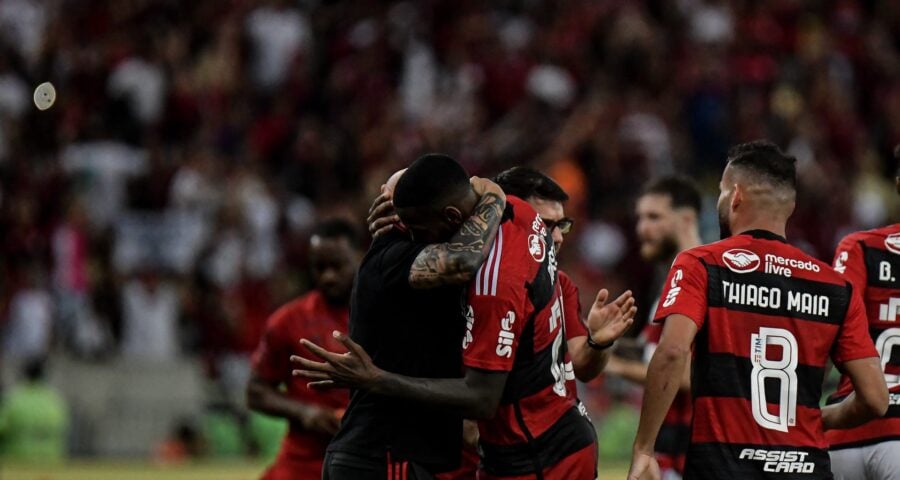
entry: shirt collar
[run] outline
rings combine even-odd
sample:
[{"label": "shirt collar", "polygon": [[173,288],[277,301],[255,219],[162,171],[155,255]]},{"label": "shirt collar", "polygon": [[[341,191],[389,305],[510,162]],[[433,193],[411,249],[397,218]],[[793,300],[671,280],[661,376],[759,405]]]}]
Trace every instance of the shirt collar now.
[{"label": "shirt collar", "polygon": [[754,238],[770,240],[777,241],[784,243],[788,243],[785,237],[781,236],[770,231],[759,229],[755,229],[747,231],[741,233],[741,235],[748,235]]}]

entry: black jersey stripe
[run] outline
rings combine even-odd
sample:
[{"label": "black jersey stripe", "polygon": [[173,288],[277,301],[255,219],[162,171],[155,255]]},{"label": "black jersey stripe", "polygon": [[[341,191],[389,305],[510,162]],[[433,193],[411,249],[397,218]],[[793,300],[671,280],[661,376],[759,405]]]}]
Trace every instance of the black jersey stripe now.
[{"label": "black jersey stripe", "polygon": [[[722,307],[732,311],[746,312],[771,316],[794,318],[837,325],[842,324],[849,306],[851,291],[848,285],[839,285],[759,272],[736,273],[724,267],[707,264],[708,282],[708,307]],[[811,295],[815,298],[828,297],[827,315],[823,315],[803,309],[803,302],[795,302],[791,300],[807,299],[802,294]],[[754,299],[760,295],[765,295],[767,303],[773,299],[774,294],[768,295],[773,289],[777,289],[778,301],[777,306],[759,306],[765,303]],[[734,300],[735,295],[742,298]]]},{"label": "black jersey stripe", "polygon": [[[822,449],[787,446],[713,443],[695,443],[690,446],[687,457],[684,475],[684,479],[705,480],[737,479],[744,480],[833,480],[828,452]],[[776,456],[781,456],[780,452],[799,452],[803,454],[803,462],[785,462],[747,459],[759,451],[774,452]],[[811,463],[813,471],[809,473],[785,472],[767,472],[766,469],[788,468],[792,467],[796,468],[801,465],[790,465],[792,463],[806,464]],[[802,458],[799,454],[792,454],[796,459]],[[789,465],[779,465],[779,463],[788,463]],[[745,458],[741,459],[742,453]]]},{"label": "black jersey stripe", "polygon": [[871,247],[861,243],[864,254],[864,259],[867,275],[867,287],[873,287],[895,289],[900,287],[900,255],[894,254],[885,250]]},{"label": "black jersey stripe", "polygon": [[[728,354],[704,352],[704,359],[693,363],[695,378],[699,380],[693,384],[693,393],[695,397],[733,397],[751,399],[751,382],[753,366],[749,358]],[[825,372],[824,368],[798,364],[796,368],[797,386],[797,404],[809,408],[818,408],[822,393],[822,383]],[[782,386],[779,380],[770,379],[765,381],[766,400],[777,404]]]},{"label": "black jersey stripe", "polygon": [[519,354],[523,353],[521,345],[517,354],[515,367],[509,372],[501,400],[501,404],[509,404],[536,394],[556,383],[551,371],[552,359],[552,344],[535,354],[531,359],[520,361]]}]

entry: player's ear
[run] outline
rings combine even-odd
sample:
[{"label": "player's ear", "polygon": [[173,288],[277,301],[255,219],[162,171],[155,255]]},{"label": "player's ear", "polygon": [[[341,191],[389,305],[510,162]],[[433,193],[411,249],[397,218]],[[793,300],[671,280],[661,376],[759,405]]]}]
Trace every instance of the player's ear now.
[{"label": "player's ear", "polygon": [[454,224],[461,224],[464,220],[462,213],[459,209],[453,206],[446,206],[443,210],[444,217],[449,223]]},{"label": "player's ear", "polygon": [[733,194],[731,199],[730,206],[731,211],[736,211],[743,202],[743,187],[739,184],[734,184],[733,189]]}]

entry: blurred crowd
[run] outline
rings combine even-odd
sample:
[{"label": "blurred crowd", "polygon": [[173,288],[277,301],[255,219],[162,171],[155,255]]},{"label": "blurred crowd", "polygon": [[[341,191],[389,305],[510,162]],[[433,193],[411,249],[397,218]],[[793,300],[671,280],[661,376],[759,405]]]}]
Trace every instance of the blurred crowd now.
[{"label": "blurred crowd", "polygon": [[[232,0],[0,0],[0,328],[4,358],[37,359],[57,348],[98,362],[123,356],[149,362],[189,356],[202,358],[209,376],[229,390],[240,390],[266,318],[277,306],[307,289],[306,236],[317,219],[338,215],[360,220],[383,179],[427,150],[452,154],[474,175],[489,176],[513,165],[532,164],[556,178],[572,197],[566,208],[577,223],[561,262],[589,296],[599,285],[641,293],[652,273],[636,253],[632,200],[647,178],[676,171],[690,174],[705,187],[704,238],[717,239],[716,184],[729,145],[765,136],[798,158],[802,194],[788,233],[793,242],[827,260],[838,238],[849,230],[871,228],[897,218],[891,151],[900,138],[900,3],[888,0],[454,1]],[[32,89],[44,80],[55,84],[59,97],[51,109],[39,112],[32,104]]]}]

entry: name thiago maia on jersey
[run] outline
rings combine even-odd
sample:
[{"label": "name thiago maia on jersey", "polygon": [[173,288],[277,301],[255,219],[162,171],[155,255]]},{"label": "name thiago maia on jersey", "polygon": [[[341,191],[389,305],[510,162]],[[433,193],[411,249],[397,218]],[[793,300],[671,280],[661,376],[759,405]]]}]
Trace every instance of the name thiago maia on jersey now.
[{"label": "name thiago maia on jersey", "polygon": [[786,298],[786,310],[803,314],[829,317],[830,300],[828,296],[788,290],[785,296],[781,288],[755,285],[722,280],[723,300],[731,304],[763,308],[780,309]]}]

